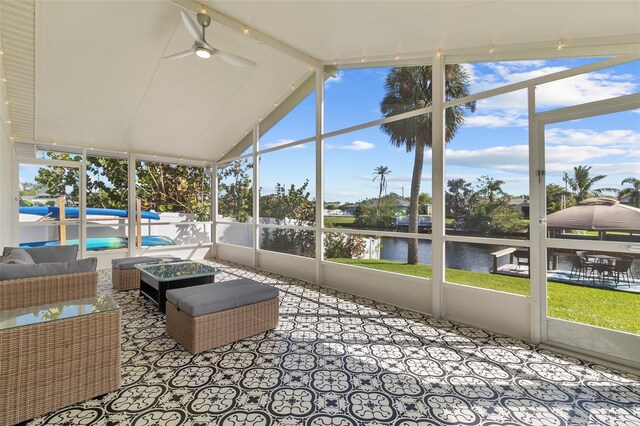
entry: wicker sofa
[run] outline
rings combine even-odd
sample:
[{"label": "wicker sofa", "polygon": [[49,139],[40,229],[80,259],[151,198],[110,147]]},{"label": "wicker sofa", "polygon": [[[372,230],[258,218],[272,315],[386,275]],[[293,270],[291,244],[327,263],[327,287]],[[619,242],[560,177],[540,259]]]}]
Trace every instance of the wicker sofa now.
[{"label": "wicker sofa", "polygon": [[[92,297],[97,296],[97,258],[91,258],[76,260],[78,250],[78,246],[60,246],[58,247],[40,247],[21,249],[9,247],[5,248],[0,263],[0,310],[8,310]],[[24,256],[24,251],[28,254],[25,261],[12,262],[11,258]]]}]

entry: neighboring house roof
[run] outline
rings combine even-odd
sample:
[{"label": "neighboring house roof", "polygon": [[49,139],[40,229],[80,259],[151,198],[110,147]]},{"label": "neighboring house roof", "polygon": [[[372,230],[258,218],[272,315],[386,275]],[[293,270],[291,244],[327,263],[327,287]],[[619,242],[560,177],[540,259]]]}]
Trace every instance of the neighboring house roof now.
[{"label": "neighboring house roof", "polygon": [[508,201],[508,205],[517,206],[515,205],[525,204],[529,204],[529,200],[521,197],[516,197],[518,198],[513,198]]}]

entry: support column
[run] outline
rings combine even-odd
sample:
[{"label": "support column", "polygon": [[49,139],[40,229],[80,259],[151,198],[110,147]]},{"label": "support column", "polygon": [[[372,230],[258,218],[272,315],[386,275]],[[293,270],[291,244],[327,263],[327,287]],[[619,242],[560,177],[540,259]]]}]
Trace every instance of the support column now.
[{"label": "support column", "polygon": [[536,175],[538,170],[544,169],[544,147],[540,142],[540,138],[538,134],[538,126],[535,116],[535,86],[528,86],[529,143],[529,181],[530,203],[530,222],[529,226],[530,246],[530,293],[531,327],[530,336],[533,343],[539,343],[541,339],[541,333],[546,333],[542,326],[542,319],[546,314],[546,299],[544,295],[546,291],[546,269],[547,265],[546,252],[543,242],[545,237],[545,224],[541,221],[545,218],[546,210],[544,195],[544,178],[539,182]]},{"label": "support column", "polygon": [[211,219],[212,225],[211,232],[212,244],[212,248],[210,253],[210,257],[217,257],[217,228],[218,206],[218,163],[214,162],[211,169],[211,185],[210,189],[211,199]]},{"label": "support column", "polygon": [[445,80],[445,64],[443,55],[439,53],[433,58],[432,71],[432,105],[433,109],[432,118],[432,180],[433,202],[432,235],[432,314],[437,318],[447,314],[443,310],[443,304],[442,289],[445,277],[445,241],[444,237],[445,227],[445,192],[444,188],[445,168],[445,142],[444,138],[445,132],[444,108]]},{"label": "support column", "polygon": [[80,247],[80,254],[81,258],[86,258],[88,253],[87,246],[88,235],[87,228],[86,207],[87,197],[87,188],[86,184],[87,178],[87,165],[88,161],[86,148],[83,151],[83,160],[81,163],[79,171],[80,175],[79,196],[79,220],[78,239]]},{"label": "support column", "polygon": [[137,194],[136,187],[136,154],[130,153],[128,157],[128,242],[129,256],[133,256],[137,255],[135,238],[136,236],[136,214],[135,216]]},{"label": "support column", "polygon": [[324,223],[324,139],[322,135],[324,132],[324,66],[316,68],[316,150],[315,154],[316,160],[316,220],[315,228],[316,242],[316,284],[323,285],[322,262],[324,259],[324,240],[322,230]]},{"label": "support column", "polygon": [[256,123],[253,130],[253,251],[253,268],[259,268],[258,250],[260,241],[259,215],[260,183],[259,182],[259,158],[258,154],[259,146],[259,123]]}]

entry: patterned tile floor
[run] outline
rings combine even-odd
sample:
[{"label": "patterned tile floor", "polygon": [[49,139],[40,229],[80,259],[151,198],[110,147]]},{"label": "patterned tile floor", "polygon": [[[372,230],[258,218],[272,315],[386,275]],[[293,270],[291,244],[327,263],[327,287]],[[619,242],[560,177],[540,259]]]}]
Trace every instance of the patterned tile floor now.
[{"label": "patterned tile floor", "polygon": [[[115,294],[123,310],[122,351],[122,389],[97,399],[89,400],[33,420],[30,425],[56,424],[109,425],[298,425],[329,426],[372,425],[424,426],[433,425],[640,425],[640,377],[533,347],[526,343],[366,299],[273,274],[220,262],[227,272],[216,279],[233,279],[233,274],[276,286],[281,292],[281,321],[278,330],[193,356],[164,334],[164,315],[133,292]],[[100,271],[100,293],[111,292],[110,271]]]}]

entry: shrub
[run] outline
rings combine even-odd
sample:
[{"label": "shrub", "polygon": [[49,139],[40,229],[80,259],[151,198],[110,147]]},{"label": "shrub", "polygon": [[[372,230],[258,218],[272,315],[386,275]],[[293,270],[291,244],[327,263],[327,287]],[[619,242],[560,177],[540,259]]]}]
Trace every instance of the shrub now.
[{"label": "shrub", "polygon": [[365,245],[364,238],[360,235],[355,235],[340,233],[327,233],[325,236],[325,258],[353,258],[355,259],[360,258],[364,255]]}]

